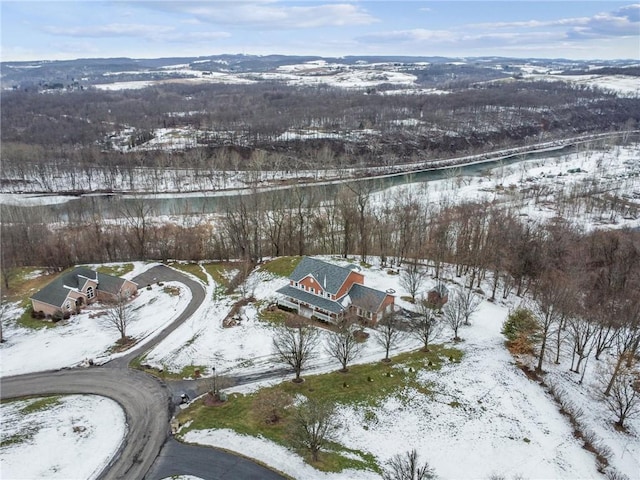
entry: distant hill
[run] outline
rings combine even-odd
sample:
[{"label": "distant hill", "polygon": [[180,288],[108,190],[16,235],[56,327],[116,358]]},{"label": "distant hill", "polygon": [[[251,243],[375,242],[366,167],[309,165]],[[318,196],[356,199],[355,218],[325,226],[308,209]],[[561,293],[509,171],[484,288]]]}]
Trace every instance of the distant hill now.
[{"label": "distant hill", "polygon": [[[596,62],[597,70],[593,69],[595,63],[562,59],[524,59],[493,57],[468,57],[464,58],[423,56],[360,56],[330,57],[308,56],[223,54],[219,55],[192,57],[173,57],[150,59],[114,58],[81,59],[54,61],[0,62],[1,77],[0,84],[2,88],[26,88],[45,85],[86,86],[119,81],[141,81],[190,77],[191,73],[212,72],[235,73],[241,74],[273,72],[282,67],[298,65],[316,61],[334,65],[353,66],[361,65],[392,64],[406,67],[414,71],[424,68],[426,64],[435,65],[468,65],[467,69],[492,69],[497,72],[518,73],[518,68],[513,66],[526,64],[575,75],[587,73],[639,75],[640,68],[635,61],[622,61]],[[185,66],[180,71],[176,66]],[[483,74],[480,78],[489,78]]]}]

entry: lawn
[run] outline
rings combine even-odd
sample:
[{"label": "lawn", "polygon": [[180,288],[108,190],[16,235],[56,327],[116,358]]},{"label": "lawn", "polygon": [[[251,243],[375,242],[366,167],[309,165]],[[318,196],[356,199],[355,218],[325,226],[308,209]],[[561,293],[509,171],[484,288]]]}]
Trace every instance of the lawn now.
[{"label": "lawn", "polygon": [[101,265],[95,269],[99,272],[108,275],[120,277],[124,275],[133,271],[134,267],[133,263],[124,263],[126,264]]},{"label": "lawn", "polygon": [[285,277],[289,277],[302,258],[298,256],[287,256],[285,257],[279,257],[272,260],[266,262],[260,266],[259,270],[265,271],[273,274],[279,276]]},{"label": "lawn", "polygon": [[55,273],[53,274],[47,273],[36,267],[23,267],[11,269],[8,275],[9,279],[9,288],[5,288],[3,278],[2,291],[2,295],[3,299],[12,302],[26,300],[37,291],[41,289],[54,279],[61,273]]},{"label": "lawn", "polygon": [[225,287],[225,288],[229,286],[231,274],[230,273],[239,268],[238,264],[223,262],[201,263],[193,263],[176,262],[169,264],[173,268],[174,268],[193,275],[202,281],[205,285],[208,284],[207,276],[201,267],[210,275],[217,284]]},{"label": "lawn", "polygon": [[200,280],[206,285],[208,281],[206,276],[202,269],[200,264],[194,263],[173,262],[169,264],[169,266],[176,269],[190,274],[196,277]]},{"label": "lawn", "polygon": [[[256,398],[265,392],[276,391],[294,398],[301,395],[308,398],[340,405],[355,405],[364,409],[376,406],[391,395],[400,395],[409,387],[425,395],[431,395],[430,385],[425,385],[417,380],[418,371],[426,369],[437,370],[445,363],[461,361],[462,353],[458,350],[435,344],[428,353],[420,351],[404,353],[392,358],[390,363],[381,362],[352,366],[347,373],[334,372],[304,377],[305,382],[298,384],[288,381],[249,395],[231,394],[227,402],[211,406],[205,405],[204,399],[199,400],[177,417],[180,423],[187,426],[181,432],[181,436],[191,430],[227,428],[242,434],[264,437],[284,446],[289,446],[287,432],[290,413],[285,410],[282,420],[269,425],[257,415]],[[330,452],[323,452],[318,463],[312,464],[315,468],[326,471],[337,472],[350,468],[380,471],[375,458],[367,452],[356,452],[334,443]],[[310,458],[303,452],[298,452],[310,463]]]}]

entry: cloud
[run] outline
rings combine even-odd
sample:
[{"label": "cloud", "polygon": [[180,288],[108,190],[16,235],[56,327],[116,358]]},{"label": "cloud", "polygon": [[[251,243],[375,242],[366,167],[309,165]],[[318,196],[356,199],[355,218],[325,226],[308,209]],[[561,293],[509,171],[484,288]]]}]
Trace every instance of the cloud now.
[{"label": "cloud", "polygon": [[444,30],[411,29],[407,30],[400,30],[374,33],[357,37],[357,40],[361,42],[386,43],[403,43],[426,42],[436,41],[441,42],[450,42],[455,41],[457,36],[455,32]]},{"label": "cloud", "polygon": [[94,38],[115,37],[123,37],[121,36],[133,37],[156,38],[165,34],[173,32],[175,28],[171,26],[157,25],[133,24],[125,24],[116,23],[97,26],[67,27],[47,26],[43,29],[48,33],[59,36]]},{"label": "cloud", "polygon": [[531,20],[525,21],[503,22],[491,22],[467,25],[469,28],[492,29],[530,28],[541,28],[559,26],[570,26],[585,25],[590,21],[589,17],[580,17],[576,18],[569,18],[556,20],[546,21]]},{"label": "cloud", "polygon": [[576,39],[585,38],[601,38],[612,37],[635,36],[640,36],[640,4],[634,4],[619,9],[613,12],[607,13],[601,13],[592,17],[582,25],[572,29],[567,32],[567,37]]},{"label": "cloud", "polygon": [[580,44],[589,39],[601,39],[640,36],[640,3],[623,7],[613,12],[596,14],[589,17],[564,18],[544,21],[534,19],[521,21],[484,23],[463,25],[444,30],[412,29],[376,32],[358,37],[357,42],[383,47],[388,44],[419,47],[432,49],[436,48],[476,50],[488,47],[497,48],[508,47],[527,48],[533,46],[537,48],[551,48],[555,45],[562,45],[568,48],[579,48]]},{"label": "cloud", "polygon": [[176,33],[167,35],[162,39],[174,42],[180,42],[184,43],[191,42],[206,42],[214,40],[218,40],[231,37],[231,34],[227,32],[189,32],[185,33]]},{"label": "cloud", "polygon": [[422,45],[426,47],[441,47],[474,49],[487,47],[536,43],[553,38],[559,40],[559,36],[547,31],[523,33],[519,32],[480,32],[476,33],[463,31],[412,29],[399,31],[383,32],[359,37],[358,41],[365,43],[384,44]]},{"label": "cloud", "polygon": [[231,37],[230,33],[221,31],[206,31],[192,32],[194,31],[183,32],[176,30],[173,26],[153,25],[131,24],[109,24],[100,26],[68,27],[46,27],[44,31],[57,36],[61,36],[81,38],[117,38],[126,37],[141,38],[154,41],[187,42],[202,42]]},{"label": "cloud", "polygon": [[510,22],[498,22],[474,24],[468,25],[469,28],[482,29],[534,29],[554,27],[569,27],[566,31],[566,38],[598,38],[640,35],[640,4],[633,4],[621,8],[613,12],[599,13],[590,17],[578,17],[544,21],[534,20]]},{"label": "cloud", "polygon": [[360,6],[346,3],[334,3],[315,5],[285,6],[270,0],[263,1],[207,2],[194,3],[190,2],[155,3],[148,5],[156,8],[189,14],[199,21],[224,25],[256,27],[267,29],[275,29],[282,28],[295,29],[340,26],[368,25],[379,21]]}]

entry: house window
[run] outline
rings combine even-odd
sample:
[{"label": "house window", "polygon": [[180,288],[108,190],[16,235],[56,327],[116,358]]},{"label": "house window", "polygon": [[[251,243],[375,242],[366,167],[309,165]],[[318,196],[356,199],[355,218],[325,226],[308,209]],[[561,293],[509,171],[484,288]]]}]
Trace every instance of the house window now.
[{"label": "house window", "polygon": [[329,293],[326,294],[327,298],[331,298],[331,294]]},{"label": "house window", "polygon": [[91,286],[90,285],[87,289],[87,298],[90,299],[94,298],[95,292],[94,293],[94,288]]},{"label": "house window", "polygon": [[71,310],[71,305],[70,301],[66,301],[68,302],[65,305],[65,306],[67,310]]},{"label": "house window", "polygon": [[299,286],[298,282],[294,282],[294,286],[297,287]]},{"label": "house window", "polygon": [[315,290],[312,286],[310,290],[311,290],[311,293],[315,293]]}]

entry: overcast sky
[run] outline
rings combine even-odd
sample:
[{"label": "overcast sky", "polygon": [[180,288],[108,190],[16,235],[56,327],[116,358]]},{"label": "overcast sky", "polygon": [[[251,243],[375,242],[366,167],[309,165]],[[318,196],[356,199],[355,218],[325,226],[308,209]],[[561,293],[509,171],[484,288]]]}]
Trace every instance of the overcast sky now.
[{"label": "overcast sky", "polygon": [[227,53],[262,54],[294,54],[336,56],[356,55],[501,56],[590,59],[640,58],[640,3],[609,1],[439,1],[304,1],[257,0],[253,1],[106,1],[102,0],[64,1],[1,1],[1,60],[46,60],[124,56],[135,58],[151,58],[175,56],[202,56]]}]

